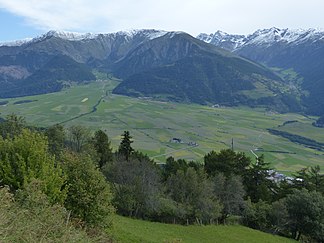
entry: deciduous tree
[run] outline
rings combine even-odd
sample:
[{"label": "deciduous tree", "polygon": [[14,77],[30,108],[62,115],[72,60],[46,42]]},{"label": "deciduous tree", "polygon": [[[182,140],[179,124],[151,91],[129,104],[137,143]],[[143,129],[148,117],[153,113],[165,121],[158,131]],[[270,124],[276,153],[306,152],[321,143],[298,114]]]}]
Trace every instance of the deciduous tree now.
[{"label": "deciduous tree", "polygon": [[89,142],[90,140],[90,130],[80,125],[74,125],[70,127],[69,127],[70,145],[71,149],[76,152],[81,152]]},{"label": "deciduous tree", "polygon": [[27,129],[23,129],[20,135],[17,135],[12,138],[2,139],[0,136],[0,185],[8,185],[12,190],[22,189],[33,179],[38,179],[44,182],[43,192],[49,197],[50,202],[63,202],[65,198],[65,192],[61,190],[61,189],[65,182],[65,178],[59,165],[55,163],[54,157],[48,153],[48,149],[47,140],[45,136],[39,133],[31,131]]},{"label": "deciduous tree", "polygon": [[219,201],[213,192],[213,185],[203,170],[197,171],[192,168],[188,168],[186,171],[178,170],[177,173],[170,176],[167,181],[167,186],[168,192],[173,200],[180,204],[185,211],[184,218],[182,220],[188,219],[191,223],[195,221],[200,224],[205,223],[209,223],[217,220],[221,213],[222,207]]},{"label": "deciduous tree", "polygon": [[112,197],[109,185],[107,183],[103,175],[99,170],[91,159],[91,157],[85,154],[78,154],[71,152],[66,152],[62,158],[64,171],[67,176],[67,183],[68,187],[67,198],[65,202],[66,208],[72,211],[73,216],[81,219],[89,225],[102,226],[109,224],[110,216],[114,210],[111,203]]},{"label": "deciduous tree", "polygon": [[11,114],[7,116],[6,117],[5,121],[0,123],[0,135],[4,138],[12,138],[17,135],[19,135],[22,131],[22,129],[26,127],[26,123],[24,117],[18,116],[15,114]]},{"label": "deciduous tree", "polygon": [[118,156],[113,164],[106,166],[103,170],[106,176],[107,180],[111,182],[115,197],[114,202],[117,208],[118,212],[124,215],[138,217],[142,218],[153,217],[157,215],[160,207],[159,202],[159,198],[161,195],[161,188],[159,170],[152,160],[151,160],[145,155],[138,152],[134,152],[127,161],[124,156]]},{"label": "deciduous tree", "polygon": [[64,148],[64,144],[66,137],[66,135],[64,127],[61,125],[56,124],[56,125],[49,127],[45,132],[46,137],[47,135],[49,147],[49,151],[53,154],[57,156],[59,156],[61,152],[62,152]]},{"label": "deciduous tree", "polygon": [[220,222],[224,223],[229,216],[234,215],[241,215],[243,209],[245,204],[244,201],[245,191],[242,182],[241,178],[238,176],[232,176],[227,178],[222,174],[216,174],[212,179],[214,188],[214,192],[217,197],[223,205],[223,209],[221,213]]},{"label": "deciduous tree", "polygon": [[305,235],[317,240],[318,242],[322,242],[324,239],[324,200],[323,196],[319,193],[315,191],[309,192],[305,189],[300,190],[296,190],[291,194],[287,196],[286,201],[286,205],[288,213],[288,217],[289,221],[288,226],[290,230],[293,239],[300,240],[301,235]]}]

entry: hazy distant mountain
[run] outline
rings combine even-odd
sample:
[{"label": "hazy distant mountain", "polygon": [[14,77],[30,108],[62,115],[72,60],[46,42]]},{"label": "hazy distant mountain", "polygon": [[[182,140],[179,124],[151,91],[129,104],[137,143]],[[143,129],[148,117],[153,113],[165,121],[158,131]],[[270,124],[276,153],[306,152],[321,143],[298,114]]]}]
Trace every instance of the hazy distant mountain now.
[{"label": "hazy distant mountain", "polygon": [[205,34],[200,34],[197,38],[214,45],[228,50],[257,62],[262,63],[270,67],[278,67],[284,69],[292,69],[300,75],[296,80],[303,80],[299,85],[301,89],[306,91],[302,99],[303,104],[307,107],[307,111],[312,114],[324,114],[324,31],[315,29],[301,30],[303,29],[296,30],[272,28],[270,29],[259,30],[248,36],[238,35],[232,35],[219,31],[209,35]]},{"label": "hazy distant mountain", "polygon": [[279,77],[265,67],[194,38],[184,32],[169,32],[154,30],[138,30],[127,32],[120,32],[108,34],[83,34],[51,31],[39,37],[30,40],[7,43],[0,45],[0,97],[12,97],[51,92],[59,90],[63,87],[62,81],[70,81],[81,82],[94,80],[95,76],[91,72],[93,68],[106,72],[112,73],[124,80],[114,91],[114,93],[137,96],[149,96],[166,99],[206,104],[215,103],[231,105],[242,104],[253,106],[258,105],[264,105],[284,111],[291,110],[301,110],[297,100],[299,91],[292,89]]}]

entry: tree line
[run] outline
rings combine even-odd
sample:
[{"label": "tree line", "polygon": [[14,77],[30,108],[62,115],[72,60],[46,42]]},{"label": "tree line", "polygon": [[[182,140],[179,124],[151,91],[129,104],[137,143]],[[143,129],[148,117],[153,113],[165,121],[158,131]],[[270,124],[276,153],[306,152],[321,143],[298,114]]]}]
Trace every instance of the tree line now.
[{"label": "tree line", "polygon": [[[254,161],[244,153],[226,149],[219,151],[212,151],[205,155],[203,163],[168,157],[163,165],[157,164],[146,155],[132,148],[133,139],[128,130],[123,132],[118,150],[114,151],[106,133],[101,130],[91,133],[89,129],[75,124],[67,128],[57,125],[44,129],[28,127],[24,119],[15,115],[10,115],[4,122],[0,123],[0,171],[1,201],[7,200],[16,202],[10,206],[12,210],[19,208],[25,208],[32,211],[40,205],[46,205],[46,209],[51,211],[56,207],[60,208],[65,225],[79,226],[75,229],[85,229],[88,234],[95,229],[96,235],[111,224],[112,216],[115,212],[125,216],[167,223],[188,224],[220,224],[239,223],[255,229],[292,238],[298,240],[320,242],[324,242],[324,177],[320,172],[320,166],[308,167],[296,172],[291,180],[274,181],[270,164],[261,156]],[[8,229],[12,221],[8,220],[1,223]]]}]

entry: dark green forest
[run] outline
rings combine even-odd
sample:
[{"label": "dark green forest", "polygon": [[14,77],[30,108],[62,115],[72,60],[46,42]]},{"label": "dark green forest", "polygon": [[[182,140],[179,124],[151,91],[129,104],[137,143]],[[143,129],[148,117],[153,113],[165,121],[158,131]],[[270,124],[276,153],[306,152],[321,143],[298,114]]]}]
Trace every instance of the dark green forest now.
[{"label": "dark green forest", "polygon": [[186,225],[233,224],[241,224],[255,229],[305,242],[324,242],[324,178],[319,166],[309,167],[296,172],[290,177],[275,179],[275,172],[263,156],[253,160],[244,153],[227,149],[219,151],[211,151],[203,157],[203,163],[168,157],[164,164],[157,164],[146,155],[133,149],[132,144],[136,141],[127,130],[121,136],[121,143],[115,151],[112,147],[106,131],[98,130],[93,133],[86,127],[75,125],[68,127],[57,125],[47,128],[29,127],[24,118],[11,114],[0,124],[0,241],[5,240],[12,242],[51,241],[69,241],[86,242],[95,241],[108,242],[112,240],[106,229],[113,225],[113,215],[117,214],[129,217],[165,223]]}]

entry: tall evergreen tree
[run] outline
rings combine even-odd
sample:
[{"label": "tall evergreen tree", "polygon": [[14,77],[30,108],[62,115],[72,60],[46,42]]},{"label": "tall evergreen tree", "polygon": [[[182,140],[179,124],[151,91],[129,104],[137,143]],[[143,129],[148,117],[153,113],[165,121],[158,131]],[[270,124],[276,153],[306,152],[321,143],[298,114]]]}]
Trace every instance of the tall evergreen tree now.
[{"label": "tall evergreen tree", "polygon": [[297,172],[294,176],[293,185],[294,188],[299,189],[305,188],[309,191],[318,191],[324,193],[324,175],[320,173],[320,168],[317,164],[317,166],[303,168]]},{"label": "tall evergreen tree", "polygon": [[218,173],[223,173],[227,178],[231,175],[243,175],[246,170],[246,168],[250,165],[251,161],[249,157],[248,157],[243,153],[238,152],[238,153],[230,149],[226,149],[222,150],[218,153],[214,151],[212,151],[206,155],[204,156],[205,169],[208,175],[212,176],[217,174]]},{"label": "tall evergreen tree", "polygon": [[124,133],[122,135],[122,140],[119,146],[119,148],[118,153],[124,156],[125,156],[126,161],[129,161],[130,156],[133,152],[135,150],[131,147],[131,143],[133,143],[132,137],[130,135],[129,131],[124,131]]},{"label": "tall evergreen tree", "polygon": [[311,185],[313,190],[324,193],[324,175],[322,174],[320,174],[320,167],[319,165],[315,165],[317,166],[310,167],[310,173],[309,171],[310,177],[309,175]]},{"label": "tall evergreen tree", "polygon": [[264,161],[264,155],[259,156],[255,164],[254,162],[244,175],[243,177],[243,181],[247,195],[247,196],[251,198],[252,202],[258,202],[259,200],[268,201],[268,202],[272,201],[274,194],[276,191],[276,186],[274,182],[269,178],[271,174],[270,173],[271,169],[270,168],[270,164]]},{"label": "tall evergreen tree", "polygon": [[185,160],[183,159],[176,160],[171,156],[166,159],[166,162],[164,167],[163,174],[164,180],[168,180],[166,179],[171,176],[176,174],[178,170],[181,170],[185,172],[189,167],[189,166]]}]

